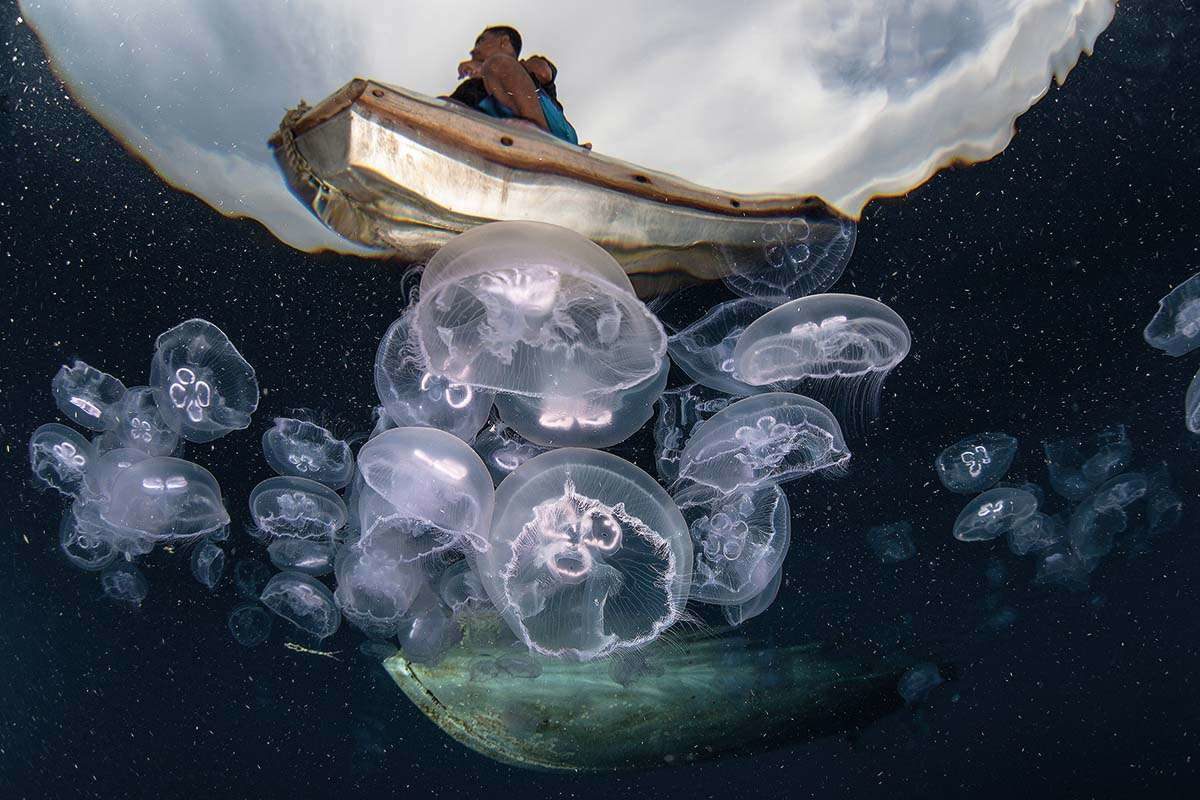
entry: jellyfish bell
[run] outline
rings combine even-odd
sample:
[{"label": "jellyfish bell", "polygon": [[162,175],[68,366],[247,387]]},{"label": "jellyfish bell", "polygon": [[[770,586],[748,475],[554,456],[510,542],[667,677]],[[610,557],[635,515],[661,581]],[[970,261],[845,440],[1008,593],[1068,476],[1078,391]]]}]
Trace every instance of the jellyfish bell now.
[{"label": "jellyfish bell", "polygon": [[348,513],[343,499],[326,485],[304,478],[289,476],[278,476],[261,481],[251,492],[249,503],[252,518],[259,531],[272,539],[281,537],[326,542],[332,541],[336,532],[346,524]]},{"label": "jellyfish bell", "polygon": [[63,365],[52,381],[52,392],[59,410],[75,423],[92,430],[101,431],[114,428],[117,423],[115,413],[117,403],[126,391],[124,384],[117,378],[94,368],[79,359],[70,366]]},{"label": "jellyfish bell", "polygon": [[765,385],[786,382],[802,382],[805,389],[833,399],[838,406],[852,412],[855,419],[877,412],[883,380],[904,358],[911,348],[911,335],[905,322],[887,306],[870,298],[844,294],[823,294],[802,298],[782,305],[759,318],[740,336],[733,356],[735,377],[752,385]]},{"label": "jellyfish bell", "polygon": [[88,501],[103,504],[110,500],[112,487],[121,472],[151,457],[141,450],[130,448],[116,448],[96,457],[88,468],[83,481],[83,495]]},{"label": "jellyfish bell", "polygon": [[222,502],[220,489],[215,478],[207,470],[193,463],[170,457],[151,457],[120,471],[111,485],[109,501],[101,513],[102,520],[124,534],[150,542],[198,538],[218,530],[229,523],[230,518]]},{"label": "jellyfish bell", "polygon": [[152,456],[175,455],[181,436],[168,425],[162,415],[154,398],[154,390],[147,386],[138,386],[127,389],[115,406],[116,426],[110,431],[119,447],[140,449]]},{"label": "jellyfish bell", "polygon": [[1017,439],[1006,434],[986,432],[964,438],[943,450],[935,460],[935,468],[942,483],[946,488],[956,493],[973,494],[992,487],[1006,474],[1017,452]]},{"label": "jellyfish bell", "polygon": [[853,252],[856,239],[856,224],[851,219],[835,214],[814,210],[808,214],[766,224],[761,227],[758,252],[743,248],[737,253],[728,248],[721,248],[728,271],[722,279],[728,287],[740,295],[773,306],[828,289],[840,278]]},{"label": "jellyfish bell", "polygon": [[514,470],[526,461],[545,452],[549,448],[531,443],[501,420],[495,419],[480,432],[472,446],[491,473],[496,486]]},{"label": "jellyfish bell", "polygon": [[988,541],[1004,535],[1037,512],[1038,502],[1032,493],[1013,488],[995,488],[982,493],[965,506],[954,523],[953,536],[960,541]]},{"label": "jellyfish bell", "polygon": [[681,618],[688,594],[692,564],[692,542],[686,523],[672,499],[653,478],[623,459],[602,451],[565,447],[545,453],[521,465],[500,485],[488,551],[474,556],[472,566],[491,599],[517,637],[532,651],[556,658],[585,661],[645,646]]},{"label": "jellyfish bell", "polygon": [[83,487],[84,478],[89,467],[95,458],[95,451],[91,443],[76,431],[57,423],[48,423],[36,428],[30,439],[28,453],[34,480],[38,485],[48,487],[68,496],[78,495]]},{"label": "jellyfish bell", "polygon": [[114,543],[114,537],[109,529],[86,504],[77,501],[63,515],[60,523],[59,534],[60,549],[71,564],[86,571],[99,571],[111,564],[120,553]]},{"label": "jellyfish bell", "polygon": [[1144,331],[1144,338],[1148,344],[1173,356],[1181,356],[1200,346],[1200,273],[1189,278],[1160,300],[1158,309]]},{"label": "jellyfish bell", "polygon": [[259,598],[266,607],[316,639],[324,639],[336,632],[341,622],[341,615],[330,592],[322,583],[307,575],[297,572],[286,571],[275,574],[263,588]]},{"label": "jellyfish bell", "polygon": [[336,437],[326,428],[309,421],[293,418],[275,418],[273,427],[264,432],[262,443],[264,454],[269,465],[281,476],[301,477],[318,482],[334,490],[344,487],[350,480],[354,471],[354,461],[349,445]]},{"label": "jellyfish bell", "polygon": [[757,298],[740,298],[719,304],[710,310],[704,317],[668,338],[668,351],[672,361],[677,365],[694,381],[715,390],[739,397],[770,391],[769,388],[748,384],[734,377],[735,362],[733,357],[737,342],[743,332],[756,320],[772,307]]}]

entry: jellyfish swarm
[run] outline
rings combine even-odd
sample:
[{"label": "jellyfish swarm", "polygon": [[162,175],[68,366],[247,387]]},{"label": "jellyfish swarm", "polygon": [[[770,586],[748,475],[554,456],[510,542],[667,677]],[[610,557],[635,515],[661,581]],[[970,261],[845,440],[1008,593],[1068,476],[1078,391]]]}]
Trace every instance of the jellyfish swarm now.
[{"label": "jellyfish swarm", "polygon": [[486,551],[473,556],[474,569],[490,598],[518,638],[532,650],[545,655],[572,660],[588,660],[645,646],[680,618],[688,596],[693,553],[687,524],[672,499],[651,476],[615,455],[596,450],[565,448],[537,456],[514,471],[497,490],[496,511]]},{"label": "jellyfish swarm", "polygon": [[696,382],[715,390],[737,397],[747,396],[767,391],[763,387],[751,385],[734,378],[734,352],[739,336],[771,307],[756,299],[740,298],[717,305],[698,321],[668,338],[668,350],[671,360]]},{"label": "jellyfish swarm", "polygon": [[869,298],[844,294],[823,294],[799,299],[778,307],[756,320],[740,336],[734,352],[734,377],[751,385],[760,386],[804,381],[805,391],[817,391],[858,420],[877,414],[883,380],[906,356],[911,346],[911,335],[905,322],[886,305]]},{"label": "jellyfish swarm", "polygon": [[88,365],[79,359],[71,366],[63,365],[52,380],[52,392],[59,410],[78,425],[92,430],[101,431],[112,429],[116,425],[115,406],[127,389],[120,380]]},{"label": "jellyfish swarm", "polygon": [[258,484],[251,493],[249,502],[251,514],[255,524],[263,536],[273,539],[283,537],[332,543],[334,535],[347,522],[347,509],[340,496],[327,486],[305,478],[281,476],[267,479]]},{"label": "jellyfish swarm", "polygon": [[1182,283],[1160,300],[1159,308],[1144,331],[1144,338],[1148,344],[1173,356],[1181,356],[1200,346],[1200,273]]},{"label": "jellyfish swarm", "polygon": [[274,575],[263,589],[259,599],[271,611],[317,639],[323,639],[333,634],[340,625],[341,616],[330,592],[323,584],[302,573],[286,571]]},{"label": "jellyfish swarm", "polygon": [[850,460],[850,454],[839,424],[829,409],[812,399],[795,394],[778,392],[758,395],[733,403],[696,428],[680,455],[677,483],[682,489],[692,485],[693,499],[713,498],[751,490],[772,483],[784,483],[818,471],[840,472]]},{"label": "jellyfish swarm", "polygon": [[1031,493],[1011,488],[998,488],[984,492],[967,504],[954,523],[953,536],[961,541],[982,541],[998,538],[1035,513],[1038,506],[1037,500]]},{"label": "jellyfish swarm", "polygon": [[162,415],[154,398],[154,390],[147,386],[130,387],[116,404],[115,413],[116,424],[111,433],[120,447],[139,449],[152,456],[163,456],[175,454],[180,438],[179,434],[168,425]]},{"label": "jellyfish swarm", "polygon": [[47,423],[36,429],[31,437],[29,445],[29,459],[35,482],[40,485],[51,488],[67,496],[76,496],[81,492],[87,468],[96,456],[92,445],[79,433],[61,424]]},{"label": "jellyfish swarm", "polygon": [[827,289],[840,278],[852,254],[856,238],[856,225],[851,219],[815,210],[805,216],[761,226],[761,247],[751,256],[725,248],[721,249],[729,272],[722,278],[728,287],[740,295],[776,305]]},{"label": "jellyfish swarm", "polygon": [[328,429],[308,421],[292,418],[275,418],[273,427],[264,433],[262,443],[265,457],[268,463],[279,475],[300,477],[315,481],[335,490],[344,487],[351,479],[354,469],[353,455],[348,444],[336,438]]},{"label": "jellyfish swarm", "polygon": [[[414,326],[428,370],[448,381],[520,397],[511,403],[505,421],[532,442],[552,435],[555,445],[614,443],[630,435],[650,414],[616,413],[622,394],[631,393],[644,405],[652,407],[655,382],[664,366],[667,339],[660,323],[635,295],[625,271],[603,249],[572,231],[543,223],[501,222],[478,226],[453,239],[431,259],[422,276]],[[538,423],[527,430],[522,424],[531,420]]]},{"label": "jellyfish swarm", "polygon": [[951,491],[964,494],[974,494],[990,488],[1000,481],[1007,472],[1017,452],[1017,439],[1002,433],[981,433],[964,438],[942,451],[935,461],[935,468],[943,485]]},{"label": "jellyfish swarm", "polygon": [[416,316],[415,308],[410,308],[388,328],[378,347],[374,368],[375,386],[380,400],[394,424],[401,427],[428,427],[440,429],[471,443],[488,418],[495,395],[493,391],[474,387],[466,383],[456,383],[429,370],[413,327]]},{"label": "jellyfish swarm", "polygon": [[259,389],[254,371],[222,331],[212,323],[201,319],[191,319],[159,335],[151,366],[150,381],[158,408],[168,426],[189,441],[201,443],[212,441],[232,431],[247,428],[259,399]]}]

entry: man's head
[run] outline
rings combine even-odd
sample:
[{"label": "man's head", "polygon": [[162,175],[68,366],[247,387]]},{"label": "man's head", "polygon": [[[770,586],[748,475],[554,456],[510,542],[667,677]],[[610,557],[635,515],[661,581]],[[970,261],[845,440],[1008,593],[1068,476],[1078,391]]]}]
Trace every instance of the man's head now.
[{"label": "man's head", "polygon": [[515,58],[520,55],[522,44],[521,36],[517,30],[508,26],[492,26],[484,30],[477,38],[471,54],[473,60],[482,62],[495,55],[508,55]]},{"label": "man's head", "polygon": [[552,61],[546,57],[541,55],[533,55],[523,61],[528,71],[533,74],[539,83],[544,86],[548,86],[554,84],[557,74],[557,68]]}]

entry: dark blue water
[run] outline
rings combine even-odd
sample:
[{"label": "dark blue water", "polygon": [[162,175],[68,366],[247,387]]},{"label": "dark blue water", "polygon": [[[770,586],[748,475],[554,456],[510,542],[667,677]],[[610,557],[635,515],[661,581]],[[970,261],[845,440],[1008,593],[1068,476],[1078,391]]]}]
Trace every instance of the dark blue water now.
[{"label": "dark blue water", "polygon": [[[1200,23],[1194,10],[1178,2],[1125,4],[1090,58],[1024,118],[1014,144],[993,162],[943,174],[906,198],[872,203],[862,221],[856,253],[837,290],[880,298],[907,319],[914,351],[885,385],[882,418],[851,442],[856,456],[848,478],[800,483],[791,493],[795,534],[779,602],[747,627],[751,638],[839,640],[882,651],[901,642],[938,655],[954,678],[919,709],[898,712],[863,730],[759,756],[627,775],[550,775],[498,766],[453,742],[416,711],[379,668],[356,653],[360,637],[346,628],[324,644],[340,661],[293,653],[279,624],[270,644],[248,651],[232,642],[224,619],[239,601],[228,579],[212,594],[191,579],[185,553],[155,553],[143,566],[152,594],[136,612],[103,601],[97,578],[71,569],[57,553],[58,497],[36,492],[29,480],[24,447],[35,426],[56,419],[49,383],[59,364],[77,356],[134,384],[144,379],[156,334],[191,316],[216,321],[255,367],[265,394],[250,431],[189,449],[189,457],[213,469],[235,513],[268,470],[258,440],[269,419],[297,406],[323,409],[341,434],[365,429],[375,400],[370,371],[378,338],[402,308],[405,265],[305,255],[281,245],[255,223],[221,218],[199,201],[168,188],[68,98],[11,6],[0,14],[0,327],[0,536],[0,797],[468,797],[1012,797],[1194,797],[1200,788],[1198,656],[1200,439],[1183,428],[1182,397],[1198,363],[1153,352],[1140,337],[1159,297],[1200,268]],[[965,499],[942,490],[930,465],[939,449],[971,432],[1002,429],[1022,443],[1010,477],[1046,483],[1041,442],[1126,423],[1141,466],[1166,460],[1185,505],[1182,525],[1139,558],[1109,557],[1083,593],[1032,586],[1033,560],[1012,557],[1002,543],[959,543],[948,532]],[[868,527],[902,518],[913,522],[918,555],[894,568],[877,565],[864,540]],[[665,314],[683,322],[727,295],[710,286],[671,301]],[[997,606],[1012,607],[1017,620],[1000,633],[978,630]],[[646,464],[652,443],[645,431],[617,451]],[[235,530],[231,556],[262,555],[261,547]],[[984,576],[997,562],[1005,571],[997,589]]]}]

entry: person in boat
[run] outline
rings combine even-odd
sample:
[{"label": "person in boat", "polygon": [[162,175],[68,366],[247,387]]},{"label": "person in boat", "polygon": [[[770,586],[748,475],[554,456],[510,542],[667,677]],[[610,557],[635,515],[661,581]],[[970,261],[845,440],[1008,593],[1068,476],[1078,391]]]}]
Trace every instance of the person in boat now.
[{"label": "person in boat", "polygon": [[576,132],[566,118],[555,87],[557,69],[551,61],[543,56],[534,56],[524,60],[519,60],[522,44],[520,33],[508,26],[494,26],[486,29],[477,37],[469,59],[459,64],[458,75],[465,79],[448,98],[496,118],[510,120],[523,120],[572,144],[579,144]]}]

